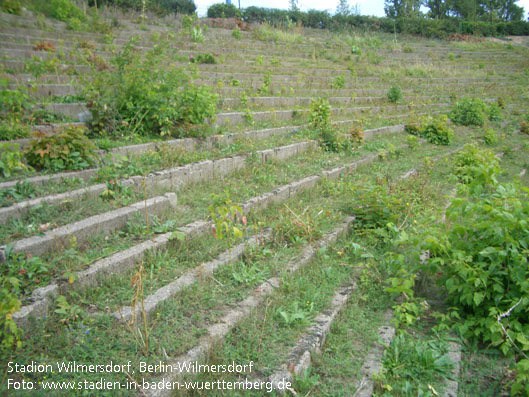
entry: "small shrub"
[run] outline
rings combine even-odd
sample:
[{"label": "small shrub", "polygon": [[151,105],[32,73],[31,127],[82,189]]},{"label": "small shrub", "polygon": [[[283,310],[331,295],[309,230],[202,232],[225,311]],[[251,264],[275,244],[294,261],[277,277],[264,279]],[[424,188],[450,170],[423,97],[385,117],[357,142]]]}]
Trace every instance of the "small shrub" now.
[{"label": "small shrub", "polygon": [[454,136],[454,131],[447,126],[448,117],[444,115],[441,115],[435,118],[429,117],[424,118],[421,120],[412,119],[405,124],[405,131],[410,134],[416,136],[427,139],[431,143],[438,145],[448,145],[452,140]]},{"label": "small shrub", "polygon": [[529,121],[525,120],[522,120],[520,123],[520,132],[523,134],[529,135]]},{"label": "small shrub", "polygon": [[424,124],[424,126],[421,131],[421,136],[427,139],[431,143],[438,145],[448,145],[452,140],[454,136],[454,131],[447,126],[448,117],[444,115],[441,115],[436,118],[432,119],[428,119]]},{"label": "small shrub", "polygon": [[4,144],[0,144],[0,171],[3,177],[10,177],[14,173],[27,169],[27,167],[22,161],[22,153],[20,152],[20,148],[18,144],[2,143]]},{"label": "small shrub", "polygon": [[242,36],[240,29],[237,26],[232,32],[232,37],[236,39],[237,40],[241,40]]},{"label": "small shrub", "polygon": [[417,136],[412,135],[408,135],[406,139],[407,143],[409,148],[413,150],[413,149],[417,148],[419,144],[419,140]]},{"label": "small shrub", "polygon": [[482,100],[478,99],[465,98],[454,105],[451,110],[449,116],[454,123],[467,126],[483,126],[487,117],[488,110],[486,104]]},{"label": "small shrub", "polygon": [[0,276],[0,346],[1,350],[5,350],[21,346],[21,340],[20,342],[21,333],[12,317],[14,313],[20,309],[21,303],[17,296],[12,290],[18,290],[18,282],[17,278]]},{"label": "small shrub", "polygon": [[399,101],[402,97],[402,93],[400,87],[396,86],[392,86],[389,90],[387,94],[388,100],[393,103],[395,103]]},{"label": "small shrub", "polygon": [[403,49],[404,53],[413,53],[413,48],[411,46],[407,45],[405,45]]},{"label": "small shrub", "polygon": [[343,75],[338,75],[334,80],[331,86],[332,89],[343,89],[345,86],[346,81],[345,80],[345,76]]},{"label": "small shrub", "polygon": [[82,30],[83,25],[80,19],[76,17],[72,17],[67,19],[67,29],[74,31],[78,31]]},{"label": "small shrub", "polygon": [[350,131],[349,136],[352,147],[358,147],[363,144],[364,140],[364,130],[359,128]]},{"label": "small shrub", "polygon": [[496,104],[492,104],[488,105],[487,109],[488,117],[490,121],[500,121],[503,119],[500,106]]},{"label": "small shrub", "polygon": [[203,64],[216,64],[217,62],[215,57],[210,53],[202,53],[204,54],[199,54],[195,56],[191,55],[190,58],[190,62],[194,63]]},{"label": "small shrub", "polygon": [[10,140],[28,137],[30,134],[28,126],[20,123],[15,120],[0,120],[0,140]]},{"label": "small shrub", "polygon": [[499,171],[499,164],[492,151],[490,150],[479,149],[475,144],[467,144],[462,151],[461,151],[455,156],[454,163],[453,172],[461,183],[468,184],[472,182],[477,174],[479,167],[493,167],[497,174]]},{"label": "small shrub", "polygon": [[412,118],[405,124],[404,128],[406,133],[417,136],[420,136],[422,128],[422,123],[419,119],[413,118]]},{"label": "small shrub", "polygon": [[311,101],[311,110],[309,116],[309,126],[314,129],[319,131],[326,130],[331,128],[330,121],[331,106],[326,98],[318,98]]},{"label": "small shrub", "polygon": [[498,140],[498,138],[494,130],[495,129],[490,128],[488,129],[487,129],[484,136],[484,140],[485,144],[489,145],[493,145],[497,144]]},{"label": "small shrub", "polygon": [[205,38],[203,33],[203,29],[199,26],[193,26],[190,34],[191,41],[196,42],[203,42]]},{"label": "small shrub", "polygon": [[67,126],[57,133],[49,136],[42,134],[37,134],[28,147],[25,152],[25,156],[28,163],[38,169],[45,169],[54,171],[73,170],[79,170],[87,168],[95,164],[96,160],[95,146],[84,134],[84,129],[77,127]]},{"label": "small shrub", "polygon": [[362,53],[362,52],[361,48],[355,45],[352,45],[351,48],[351,53],[354,55],[361,55]]},{"label": "small shrub", "polygon": [[48,41],[43,41],[36,43],[36,44],[33,48],[34,51],[39,51],[54,52],[56,51],[56,47],[51,43]]}]

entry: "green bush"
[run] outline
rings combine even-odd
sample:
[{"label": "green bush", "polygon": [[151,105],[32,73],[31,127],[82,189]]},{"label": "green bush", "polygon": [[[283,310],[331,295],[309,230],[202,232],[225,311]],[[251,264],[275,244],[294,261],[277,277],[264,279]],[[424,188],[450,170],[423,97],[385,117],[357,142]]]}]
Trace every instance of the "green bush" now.
[{"label": "green bush", "polygon": [[322,97],[311,100],[311,110],[309,116],[309,126],[314,129],[319,130],[324,130],[332,128],[330,122],[331,107],[328,100]]},{"label": "green bush", "polygon": [[83,14],[82,10],[75,5],[69,0],[51,0],[46,3],[44,10],[43,10],[45,14],[53,18],[66,22],[72,18],[76,18],[80,22],[86,20],[86,16]]},{"label": "green bush", "polygon": [[525,120],[522,120],[520,123],[520,132],[523,134],[529,135],[529,121]]},{"label": "green bush", "polygon": [[232,32],[232,37],[238,40],[240,40],[242,37],[242,35],[240,30],[237,26]]},{"label": "green bush", "polygon": [[529,215],[529,196],[528,191],[515,184],[501,184],[492,179],[488,190],[467,188],[448,209],[447,216],[450,221],[445,239],[436,250],[438,263],[443,266],[444,274],[440,283],[446,287],[448,302],[456,308],[461,318],[458,328],[461,334],[472,340],[478,339],[487,344],[497,345],[504,354],[513,353],[513,348],[503,332],[497,320],[498,315],[506,312],[520,300],[520,304],[503,322],[512,339],[521,345],[522,350],[529,351],[529,271],[527,249],[529,245],[529,232],[527,226]]},{"label": "green bush", "polygon": [[52,135],[47,136],[43,134],[36,135],[25,152],[25,156],[28,163],[38,169],[43,169],[55,171],[74,170],[79,170],[87,168],[95,164],[97,158],[95,145],[84,135],[84,129],[77,127],[67,126],[60,131]]},{"label": "green bush", "polygon": [[336,76],[331,86],[332,89],[343,89],[345,86],[346,81],[345,80],[345,76],[343,75],[338,75],[340,76]]},{"label": "green bush", "polygon": [[400,87],[396,86],[392,86],[388,91],[387,96],[389,101],[393,103],[395,103],[399,101],[402,97],[402,93]]},{"label": "green bush", "polygon": [[0,140],[10,140],[29,137],[29,131],[29,127],[14,120],[5,119],[0,121]]},{"label": "green bush", "polygon": [[22,161],[23,157],[18,144],[2,143],[0,145],[0,172],[3,177],[10,177],[14,173],[27,169],[26,165]]},{"label": "green bush", "polygon": [[125,46],[123,52],[111,61],[117,68],[100,71],[94,70],[93,78],[87,86],[86,97],[92,104],[91,111],[94,119],[89,124],[93,133],[104,135],[109,133],[123,135],[137,134],[148,135],[152,134],[181,136],[188,134],[189,125],[200,124],[215,115],[218,96],[212,93],[207,86],[194,86],[185,71],[165,66],[172,57],[163,43],[156,48],[143,55],[135,51],[132,45]]},{"label": "green bush", "polygon": [[432,119],[427,119],[421,131],[421,136],[428,140],[431,143],[438,145],[448,145],[452,140],[454,136],[454,131],[447,126],[448,117],[444,115],[441,115],[437,117]]},{"label": "green bush", "polygon": [[468,184],[472,182],[475,178],[475,176],[480,174],[480,171],[479,167],[493,167],[494,173],[499,173],[499,164],[494,154],[491,150],[486,150],[478,148],[475,144],[467,144],[462,151],[461,151],[455,156],[453,172],[461,183]]},{"label": "green bush", "polygon": [[12,291],[14,289],[18,289],[18,282],[17,278],[0,276],[0,346],[1,350],[7,350],[12,348],[21,346],[21,340],[20,342],[21,333],[12,317],[15,312],[19,310],[21,306],[21,302]]},{"label": "green bush", "polygon": [[191,55],[189,59],[191,60],[189,61],[193,63],[204,64],[216,64],[217,62],[215,57],[210,53],[204,53],[202,54],[198,54],[195,56]]},{"label": "green bush", "polygon": [[489,128],[485,133],[484,137],[484,141],[486,145],[494,145],[498,143],[498,138],[494,130],[495,129]]},{"label": "green bush", "polygon": [[0,7],[2,11],[8,13],[17,15],[21,15],[22,11],[22,7],[19,0],[2,0],[0,3]]},{"label": "green bush", "polygon": [[[465,98],[454,105],[451,110],[449,116],[454,123],[467,126],[483,126],[487,118],[496,119],[501,113],[497,106],[488,107],[482,100],[478,99]],[[490,108],[494,109],[491,112]]]},{"label": "green bush", "polygon": [[444,115],[441,115],[435,118],[426,117],[421,120],[413,119],[409,121],[405,124],[405,131],[410,134],[421,137],[428,140],[431,143],[438,145],[449,145],[454,136],[454,131],[447,126],[448,117]]}]

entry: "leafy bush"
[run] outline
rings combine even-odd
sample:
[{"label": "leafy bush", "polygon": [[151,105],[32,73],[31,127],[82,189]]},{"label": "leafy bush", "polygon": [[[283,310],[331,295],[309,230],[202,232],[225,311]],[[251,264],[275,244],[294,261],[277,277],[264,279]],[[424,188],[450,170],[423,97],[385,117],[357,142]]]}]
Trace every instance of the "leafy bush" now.
[{"label": "leafy bush", "polygon": [[190,33],[190,38],[192,42],[197,42],[195,43],[202,42],[203,42],[205,38],[203,33],[203,29],[200,26],[196,25],[197,26],[193,26]]},{"label": "leafy bush", "polygon": [[97,157],[95,152],[96,148],[94,144],[84,135],[84,129],[79,127],[67,126],[60,131],[52,135],[47,136],[41,133],[37,133],[25,152],[25,156],[28,163],[38,169],[45,169],[54,171],[73,170],[79,170],[87,168],[95,164]]},{"label": "leafy bush", "polygon": [[238,40],[240,40],[242,37],[242,35],[240,30],[237,26],[232,32],[232,37]]},{"label": "leafy bush", "polygon": [[332,89],[343,89],[345,86],[346,81],[345,80],[345,76],[343,75],[338,75],[334,80],[331,86]]},{"label": "leafy bush", "polygon": [[462,151],[461,151],[455,156],[453,172],[461,183],[468,184],[474,180],[475,176],[480,174],[480,167],[493,167],[494,173],[499,173],[499,165],[498,161],[491,150],[480,149],[475,144],[467,144]]},{"label": "leafy bush", "polygon": [[529,121],[527,120],[522,120],[520,123],[520,132],[524,134],[529,135]]},{"label": "leafy bush", "polygon": [[487,114],[488,112],[488,117],[490,121],[500,121],[503,119],[501,111],[501,107],[497,104],[493,103],[489,105],[488,104]]},{"label": "leafy bush", "polygon": [[89,126],[94,133],[105,134],[111,131],[115,134],[130,134],[131,132],[141,134],[186,135],[190,125],[198,124],[215,115],[218,96],[212,93],[207,86],[193,86],[188,75],[182,70],[165,66],[170,55],[163,44],[143,55],[135,51],[130,43],[124,49],[122,53],[111,61],[117,68],[101,71],[94,71],[92,80],[87,86],[86,97],[91,103],[91,110],[93,118]]},{"label": "leafy bush", "polygon": [[325,130],[331,128],[330,119],[331,107],[328,100],[322,97],[311,100],[311,110],[309,116],[309,126],[314,129],[319,130]]},{"label": "leafy bush", "polygon": [[390,102],[395,103],[399,101],[402,97],[402,93],[400,87],[396,86],[392,86],[389,90],[387,94],[387,96]]},{"label": "leafy bush", "polygon": [[468,126],[470,125],[479,126],[483,126],[487,118],[492,121],[500,120],[502,119],[500,106],[493,104],[487,106],[482,100],[478,99],[465,98],[454,105],[451,110],[449,116],[454,123]]},{"label": "leafy bush", "polygon": [[484,140],[485,144],[490,145],[495,145],[497,142],[498,144],[498,138],[494,130],[495,129],[490,128],[488,129],[487,129],[484,136]]},{"label": "leafy bush", "polygon": [[195,56],[191,55],[190,58],[190,62],[194,63],[205,64],[216,64],[217,62],[214,56],[210,53],[206,53],[202,54],[199,54]]},{"label": "leafy bush", "polygon": [[83,14],[82,10],[75,5],[69,0],[51,0],[47,2],[41,2],[37,4],[42,8],[40,10],[46,15],[53,18],[66,22],[71,18],[75,18],[80,21],[84,21],[87,17]]},{"label": "leafy bush", "polygon": [[452,140],[454,136],[454,131],[447,126],[448,117],[444,115],[441,115],[436,118],[432,119],[427,119],[420,133],[420,135],[426,139],[430,142],[437,145],[448,145]]},{"label": "leafy bush", "polygon": [[511,338],[521,344],[522,350],[529,351],[529,279],[529,271],[527,249],[529,245],[529,234],[526,222],[529,216],[529,193],[516,184],[503,184],[490,180],[489,189],[462,189],[462,193],[448,209],[447,216],[451,223],[443,239],[435,242],[440,245],[435,249],[435,261],[443,267],[444,273],[441,282],[447,289],[447,299],[457,310],[462,320],[458,327],[461,334],[471,339],[477,339],[499,347],[504,354],[511,353],[513,349],[498,323],[498,315],[506,312],[520,301],[519,305],[503,320]]},{"label": "leafy bush", "polygon": [[22,153],[20,152],[20,148],[18,144],[2,143],[0,146],[0,171],[3,177],[10,177],[13,173],[27,169],[26,165],[22,161]]},{"label": "leafy bush", "polygon": [[22,8],[21,4],[19,0],[2,0],[0,3],[0,7],[2,11],[8,13],[17,15],[21,15],[22,12]]},{"label": "leafy bush", "polygon": [[6,249],[6,263],[4,268],[2,271],[2,277],[16,279],[16,288],[12,288],[10,292],[20,295],[26,295],[33,289],[41,283],[49,278],[49,272],[48,268],[41,258],[37,257],[27,257],[22,253],[16,253],[12,252],[12,247],[8,246]]},{"label": "leafy bush", "polygon": [[226,18],[241,17],[241,11],[236,7],[232,4],[218,3],[219,4],[214,4],[209,7],[207,11],[207,18]]},{"label": "leafy bush", "polygon": [[18,290],[18,280],[13,277],[0,276],[0,346],[2,350],[6,350],[14,346],[17,347],[21,346],[20,338],[21,332],[17,327],[15,322],[12,317],[14,313],[20,309],[21,305],[20,301],[12,290]]},{"label": "leafy bush", "polygon": [[454,136],[454,131],[447,126],[448,119],[445,115],[441,115],[436,118],[428,117],[421,119],[423,120],[412,119],[405,124],[405,131],[409,133],[426,139],[430,142],[437,145],[448,145],[452,140]]},{"label": "leafy bush", "polygon": [[28,126],[16,121],[16,119],[5,119],[0,121],[0,140],[11,140],[21,138],[27,138],[30,134]]}]

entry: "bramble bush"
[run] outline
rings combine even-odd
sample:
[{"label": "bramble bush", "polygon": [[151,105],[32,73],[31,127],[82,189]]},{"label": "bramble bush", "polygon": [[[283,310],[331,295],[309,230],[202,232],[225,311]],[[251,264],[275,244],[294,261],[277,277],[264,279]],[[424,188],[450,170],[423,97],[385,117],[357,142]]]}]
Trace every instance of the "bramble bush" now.
[{"label": "bramble bush", "polygon": [[446,210],[447,222],[440,226],[435,224],[425,225],[423,232],[413,236],[401,232],[396,240],[401,247],[402,253],[393,255],[392,266],[395,276],[391,278],[391,291],[408,291],[411,297],[416,286],[416,275],[420,274],[422,279],[435,280],[441,289],[450,308],[442,321],[444,327],[452,327],[470,342],[488,344],[499,348],[505,355],[513,356],[520,361],[516,364],[517,376],[511,387],[511,395],[522,394],[527,391],[527,380],[529,376],[529,360],[523,358],[529,351],[529,268],[528,264],[529,230],[527,220],[529,216],[529,190],[518,183],[498,183],[497,176],[501,170],[488,151],[481,151],[469,145],[460,156],[458,169],[467,168],[460,175],[472,175],[468,183],[459,184],[457,195]]},{"label": "bramble bush", "polygon": [[84,135],[84,128],[71,126],[66,126],[57,133],[48,136],[42,133],[36,133],[28,148],[25,151],[25,157],[28,163],[38,169],[43,169],[55,171],[74,170],[81,170],[90,167],[96,163],[97,158],[95,145]]},{"label": "bramble bush", "polygon": [[164,42],[143,55],[135,49],[131,41],[116,58],[112,60],[113,67],[104,71],[94,71],[92,81],[88,83],[86,93],[93,117],[90,126],[92,133],[103,135],[111,134],[124,136],[133,134],[148,135],[152,134],[182,136],[189,135],[190,126],[202,123],[215,115],[218,96],[205,86],[195,86],[185,71],[169,67],[170,57],[169,51]]}]

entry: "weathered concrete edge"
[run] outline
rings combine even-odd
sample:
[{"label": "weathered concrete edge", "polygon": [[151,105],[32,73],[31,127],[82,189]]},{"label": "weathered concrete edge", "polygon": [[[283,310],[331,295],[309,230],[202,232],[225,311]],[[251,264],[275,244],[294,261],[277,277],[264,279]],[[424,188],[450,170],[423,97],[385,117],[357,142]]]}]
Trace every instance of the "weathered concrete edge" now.
[{"label": "weathered concrete edge", "polygon": [[[140,176],[136,176],[120,181],[125,186],[141,186],[145,180],[149,187],[165,184],[176,188],[192,182],[197,182],[204,179],[229,173],[239,169],[244,165],[244,161],[251,154],[244,154],[238,156],[222,158],[215,160],[206,160],[151,173],[144,178]],[[97,196],[106,188],[106,184],[101,183],[72,191],[23,201],[4,208],[0,208],[0,224],[6,223],[10,218],[27,213],[31,208],[45,203],[49,205],[57,204],[65,200],[70,200],[84,195]],[[301,153],[317,146],[317,141],[304,141],[256,152],[263,162],[273,158],[283,159]]]},{"label": "weathered concrete edge", "polygon": [[381,342],[377,342],[372,348],[368,354],[361,370],[362,378],[359,383],[354,397],[372,397],[374,385],[372,378],[375,374],[379,373],[382,368],[382,359],[385,348],[388,347],[395,334],[395,328],[388,324],[391,322],[392,310],[388,310],[385,314],[384,323],[388,325],[379,326],[378,333]]},{"label": "weathered concrete edge", "polygon": [[[180,276],[172,282],[160,288],[144,299],[144,310],[147,316],[150,317],[158,305],[172,297],[184,288],[189,286],[199,279],[200,276],[213,274],[214,271],[220,267],[228,264],[239,259],[249,246],[252,247],[260,244],[271,236],[271,231],[265,231],[267,232],[258,234],[230,249],[221,253],[218,257],[208,262],[202,264],[192,269]],[[139,318],[141,311],[141,306],[139,303],[134,307],[128,306],[124,306],[112,314],[115,319],[119,321],[128,322],[135,318]]]},{"label": "weathered concrete edge", "polygon": [[458,391],[460,367],[461,357],[461,345],[455,342],[450,342],[449,346],[449,350],[448,354],[450,359],[454,364],[452,371],[452,379],[445,379],[444,390],[442,394],[443,397],[457,397]]},{"label": "weathered concrete edge", "polygon": [[[292,378],[293,374],[299,376],[310,367],[312,354],[321,351],[333,323],[340,311],[344,308],[356,286],[353,282],[344,286],[339,287],[332,299],[329,309],[325,310],[316,316],[314,323],[309,329],[298,341],[288,354],[287,361],[280,369],[268,378],[272,383],[275,390],[280,390],[279,386],[280,382],[288,382],[292,383]],[[288,368],[293,368],[291,373]]]},{"label": "weathered concrete edge", "polygon": [[[83,287],[95,286],[100,278],[107,274],[117,274],[125,271],[143,258],[149,250],[163,249],[171,240],[172,233],[166,233],[100,260],[92,264],[88,269],[77,273],[75,285]],[[313,175],[280,187],[271,192],[265,193],[249,200],[241,206],[244,211],[249,211],[255,209],[265,209],[268,205],[280,203],[303,191],[314,187],[321,178],[336,179],[342,175],[353,171],[359,166],[374,161],[378,155],[372,154],[345,166],[340,166],[328,171],[323,171],[321,175]],[[59,293],[59,287],[56,283],[36,290],[32,294],[33,303],[25,306],[13,314],[13,318],[19,327],[28,326],[30,317],[40,317],[44,316],[51,300]],[[204,233],[212,227],[212,223],[199,220],[177,229],[188,237]]]},{"label": "weathered concrete edge", "polygon": [[[280,286],[280,279],[276,278],[271,278],[257,287],[251,295],[238,304],[235,308],[231,310],[217,323],[212,325],[207,328],[208,333],[200,339],[198,345],[191,349],[186,353],[178,357],[171,363],[175,369],[180,368],[177,363],[192,363],[196,361],[202,361],[207,355],[216,342],[226,336],[229,331],[263,301],[266,296],[271,294],[273,290]],[[288,263],[285,270],[291,273],[295,272],[302,267],[308,264],[314,257],[322,246],[326,246],[336,241],[343,234],[348,231],[354,220],[354,217],[348,217],[345,221],[332,232],[328,234],[317,243],[315,247],[308,245],[303,249],[301,255]],[[166,389],[158,389],[153,391],[147,390],[143,390],[143,394],[154,397],[169,396],[172,390]],[[157,380],[167,382],[171,382],[183,376],[182,372],[175,371],[167,374]]]},{"label": "weathered concrete edge", "polygon": [[[69,238],[74,237],[77,239],[77,243],[81,243],[88,239],[92,234],[102,233],[106,234],[111,232],[124,226],[130,217],[141,211],[145,211],[150,214],[157,214],[171,207],[175,207],[177,203],[176,193],[166,193],[165,195],[154,197],[150,199],[137,202],[131,205],[87,218],[49,231],[40,236],[34,236],[16,241],[13,245],[13,252],[19,252],[36,256],[41,255],[50,251],[55,247],[59,249],[68,245]],[[5,250],[5,246],[0,248]]]}]

